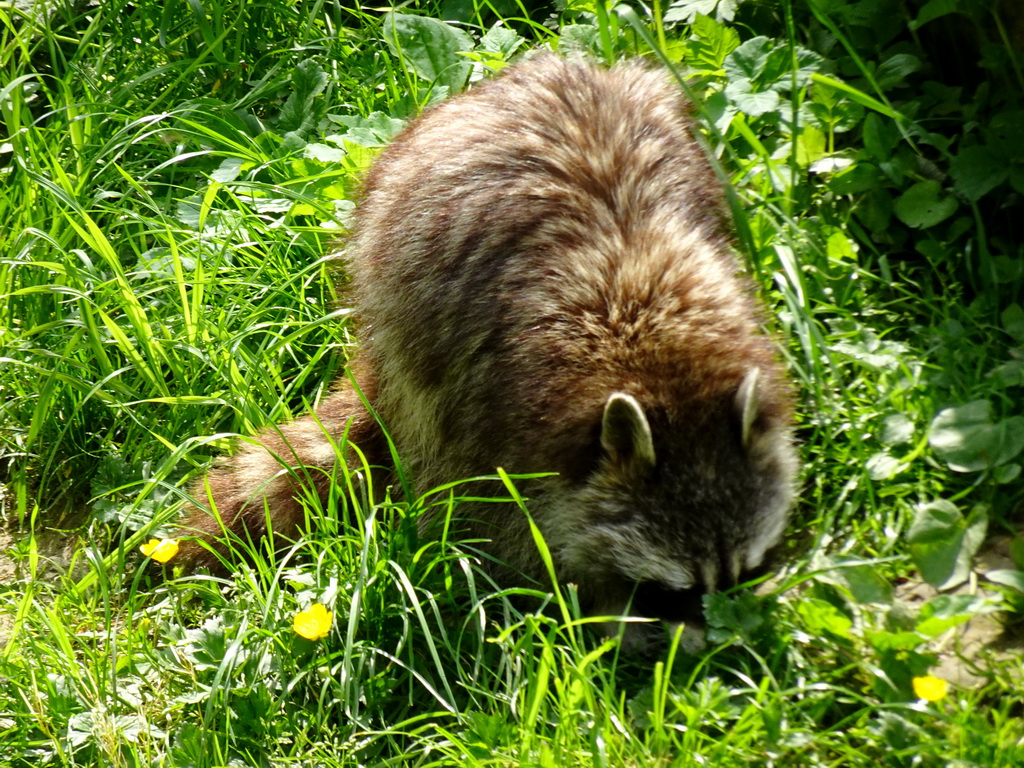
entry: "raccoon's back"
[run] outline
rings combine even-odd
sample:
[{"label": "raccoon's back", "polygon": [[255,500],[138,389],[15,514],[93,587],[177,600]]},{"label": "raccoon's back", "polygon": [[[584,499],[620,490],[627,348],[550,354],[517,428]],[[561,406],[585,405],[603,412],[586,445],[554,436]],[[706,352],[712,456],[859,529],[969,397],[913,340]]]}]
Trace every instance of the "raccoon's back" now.
[{"label": "raccoon's back", "polygon": [[431,484],[505,467],[511,471],[557,471],[569,476],[589,465],[603,405],[611,391],[642,391],[650,401],[664,404],[668,421],[723,397],[751,366],[773,369],[773,353],[758,332],[758,315],[730,254],[722,192],[692,134],[687,104],[664,74],[633,64],[608,70],[547,55],[512,69],[509,74],[430,110],[385,150],[372,169],[347,256],[354,276],[365,350],[381,379],[376,406],[423,481]]}]

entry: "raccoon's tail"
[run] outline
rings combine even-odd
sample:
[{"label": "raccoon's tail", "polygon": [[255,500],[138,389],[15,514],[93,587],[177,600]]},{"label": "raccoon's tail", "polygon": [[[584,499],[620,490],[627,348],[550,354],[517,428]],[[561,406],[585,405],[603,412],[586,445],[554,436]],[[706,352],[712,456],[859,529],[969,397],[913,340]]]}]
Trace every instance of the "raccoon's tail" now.
[{"label": "raccoon's tail", "polygon": [[[352,446],[358,448],[369,466],[387,465],[390,460],[383,432],[355,389],[343,378],[341,388],[328,396],[317,410],[290,423],[265,429],[251,442],[243,443],[236,454],[191,486],[191,496],[197,504],[180,523],[182,540],[172,565],[185,565],[186,571],[204,567],[214,573],[225,574],[226,569],[221,558],[228,550],[227,540],[235,539],[256,544],[269,534],[268,526],[283,544],[295,537],[306,516],[306,506],[316,498],[323,504],[329,498],[339,463],[344,461],[350,469],[362,468],[364,463]],[[364,397],[369,397],[367,377],[360,379],[360,389]],[[343,439],[348,447],[343,455],[337,450]]]}]

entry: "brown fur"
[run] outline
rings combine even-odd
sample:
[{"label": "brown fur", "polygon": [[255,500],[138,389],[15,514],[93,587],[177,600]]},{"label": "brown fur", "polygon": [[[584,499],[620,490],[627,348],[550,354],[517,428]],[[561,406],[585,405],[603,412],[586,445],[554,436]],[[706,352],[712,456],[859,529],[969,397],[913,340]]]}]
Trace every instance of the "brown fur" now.
[{"label": "brown fur", "polygon": [[[493,473],[498,466],[512,473],[556,472],[558,476],[521,483],[532,515],[544,533],[562,579],[578,583],[584,603],[593,610],[622,611],[638,583],[655,585],[647,603],[671,603],[680,592],[721,586],[758,564],[781,534],[794,473],[789,389],[771,346],[749,280],[737,274],[722,191],[693,137],[685,101],[663,73],[634,64],[605,69],[545,55],[511,68],[499,78],[425,112],[383,152],[369,173],[354,235],[345,249],[361,331],[359,382],[396,443],[398,454],[421,492],[449,481]],[[228,467],[211,472],[210,485],[221,515],[234,533],[261,536],[264,513],[260,488],[282,465],[258,446],[245,446]],[[546,578],[523,515],[513,505],[467,504],[456,511],[473,533],[491,539],[489,552],[506,565],[495,572],[508,581]],[[349,439],[384,461],[375,425],[344,385],[317,413],[333,439],[350,423]],[[334,463],[308,416],[280,429],[298,462],[312,464],[320,492]],[[301,516],[288,475],[278,475],[265,494],[276,528],[291,534]],[[293,455],[277,433],[265,431],[259,439],[271,454]],[[214,536],[220,528],[197,512],[186,523]],[[673,615],[655,605],[645,615]]]},{"label": "brown fur", "polygon": [[[266,524],[268,512],[280,546],[295,539],[306,517],[303,501],[315,496],[322,501],[328,498],[338,462],[335,446],[345,438],[348,444],[358,446],[370,467],[386,464],[388,455],[387,445],[376,422],[366,409],[359,395],[343,377],[338,389],[325,399],[316,413],[279,427],[263,430],[254,443],[244,442],[234,456],[191,487],[191,495],[199,502],[212,498],[218,512],[215,518],[203,507],[194,509],[181,524],[183,533],[190,538],[182,539],[176,561],[191,568],[204,567],[215,573],[225,573],[217,554],[227,556],[224,528],[240,539],[256,542],[268,535]],[[363,397],[373,397],[373,376],[364,371],[358,378]],[[350,450],[346,458],[353,469],[362,468],[364,461]]]}]

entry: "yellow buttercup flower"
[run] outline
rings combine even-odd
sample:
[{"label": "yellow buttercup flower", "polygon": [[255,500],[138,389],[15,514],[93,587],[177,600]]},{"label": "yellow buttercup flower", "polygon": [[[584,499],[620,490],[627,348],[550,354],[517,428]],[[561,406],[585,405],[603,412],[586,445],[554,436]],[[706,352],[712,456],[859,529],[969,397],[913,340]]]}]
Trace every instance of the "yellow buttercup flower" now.
[{"label": "yellow buttercup flower", "polygon": [[295,616],[293,624],[294,631],[301,636],[309,640],[319,640],[327,635],[332,623],[333,615],[323,604],[315,603],[308,610],[298,612]]},{"label": "yellow buttercup flower", "polygon": [[930,702],[935,702],[947,696],[949,685],[947,681],[930,675],[913,678],[912,683],[915,695],[920,699]]},{"label": "yellow buttercup flower", "polygon": [[140,547],[142,554],[153,559],[162,564],[166,563],[177,554],[179,547],[177,539],[158,539],[154,538]]}]

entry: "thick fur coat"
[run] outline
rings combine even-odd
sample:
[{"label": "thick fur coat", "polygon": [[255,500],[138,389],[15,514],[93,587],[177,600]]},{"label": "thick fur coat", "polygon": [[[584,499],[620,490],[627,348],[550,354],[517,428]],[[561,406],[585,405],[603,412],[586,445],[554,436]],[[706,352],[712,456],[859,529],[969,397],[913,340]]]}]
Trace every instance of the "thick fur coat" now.
[{"label": "thick fur coat", "polygon": [[[791,441],[791,396],[748,278],[741,274],[732,252],[723,191],[694,138],[686,101],[664,72],[631,63],[609,69],[547,55],[511,67],[501,76],[425,112],[382,152],[367,177],[353,235],[344,250],[361,334],[354,375],[388,431],[418,491],[503,468],[510,473],[558,473],[518,485],[553,555],[560,580],[578,584],[585,609],[599,613],[621,613],[629,603],[640,615],[675,618],[688,595],[732,585],[760,564],[783,534],[797,464]],[[378,463],[390,461],[377,424],[344,381],[316,413],[261,435],[207,478],[224,525],[240,535],[263,534],[265,500],[276,530],[291,536],[304,515],[295,497],[299,478],[324,499],[336,458],[333,444],[343,433]],[[513,504],[464,503],[455,512],[472,534],[487,539],[494,572],[504,582],[547,581],[525,517]],[[185,523],[212,538],[221,526],[198,510]],[[194,562],[212,564],[205,551],[194,544],[184,554]],[[302,464],[310,469],[291,474],[284,469]]]}]

